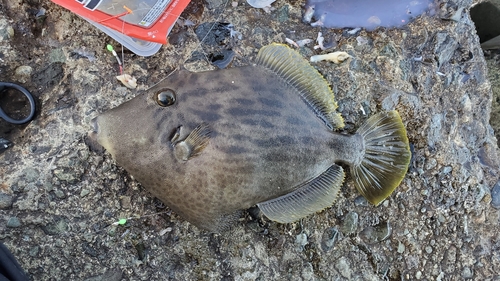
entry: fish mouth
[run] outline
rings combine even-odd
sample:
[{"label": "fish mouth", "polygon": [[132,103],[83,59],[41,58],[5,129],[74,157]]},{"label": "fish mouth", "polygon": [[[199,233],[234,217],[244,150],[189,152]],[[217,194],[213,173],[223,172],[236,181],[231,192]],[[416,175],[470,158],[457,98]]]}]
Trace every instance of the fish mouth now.
[{"label": "fish mouth", "polygon": [[99,130],[99,126],[97,121],[97,117],[91,120],[92,125],[94,129],[90,132],[89,132],[87,137],[85,138],[85,142],[90,148],[93,151],[100,153],[104,152],[104,147],[99,143],[98,138]]},{"label": "fish mouth", "polygon": [[92,119],[91,122],[93,127],[93,131],[90,133],[97,134],[99,133],[99,126],[97,121],[97,117],[96,117]]}]

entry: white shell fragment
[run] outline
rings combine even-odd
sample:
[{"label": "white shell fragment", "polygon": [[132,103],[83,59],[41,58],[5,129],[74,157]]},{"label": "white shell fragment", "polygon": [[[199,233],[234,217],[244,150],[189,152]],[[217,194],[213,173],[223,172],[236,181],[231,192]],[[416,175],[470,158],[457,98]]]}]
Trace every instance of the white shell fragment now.
[{"label": "white shell fragment", "polygon": [[296,41],[291,40],[293,39],[285,38],[285,41],[289,44],[297,48],[303,47],[308,44],[312,42],[312,40],[310,39],[304,39]]},{"label": "white shell fragment", "polygon": [[300,47],[302,47],[314,41],[311,39],[304,39],[296,41],[296,44]]},{"label": "white shell fragment", "polygon": [[285,37],[285,41],[289,44],[297,48],[299,48],[298,44],[294,41],[292,39],[286,38]]},{"label": "white shell fragment", "polygon": [[128,74],[123,74],[119,76],[116,76],[117,79],[122,82],[122,84],[128,88],[133,89],[135,89],[137,86],[137,79]]},{"label": "white shell fragment", "polygon": [[247,0],[247,3],[253,7],[256,8],[263,8],[271,6],[272,3],[276,1],[277,0]]},{"label": "white shell fragment", "polygon": [[323,44],[324,40],[324,37],[322,36],[322,32],[318,32],[318,35],[316,41],[319,44],[315,46],[314,45],[314,49],[318,49],[318,48],[322,50],[325,50],[326,49]]},{"label": "white shell fragment", "polygon": [[350,56],[348,53],[340,51],[335,52],[322,55],[316,55],[311,57],[310,60],[312,62],[316,62],[325,60],[335,62],[333,63],[339,64],[349,58]]}]

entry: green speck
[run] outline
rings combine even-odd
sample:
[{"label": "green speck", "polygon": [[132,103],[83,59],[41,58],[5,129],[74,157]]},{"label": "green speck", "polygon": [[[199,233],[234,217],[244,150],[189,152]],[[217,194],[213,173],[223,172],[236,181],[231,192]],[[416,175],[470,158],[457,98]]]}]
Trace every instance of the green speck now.
[{"label": "green speck", "polygon": [[123,225],[126,224],[127,220],[128,219],[120,219],[118,222],[119,225]]},{"label": "green speck", "polygon": [[112,45],[108,44],[107,45],[107,50],[111,52],[113,51],[113,49]]}]

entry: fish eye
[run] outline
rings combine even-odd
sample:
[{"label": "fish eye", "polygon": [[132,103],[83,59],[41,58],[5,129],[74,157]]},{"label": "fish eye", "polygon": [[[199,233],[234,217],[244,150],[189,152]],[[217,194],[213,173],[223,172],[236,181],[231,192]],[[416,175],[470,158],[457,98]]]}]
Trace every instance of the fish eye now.
[{"label": "fish eye", "polygon": [[155,94],[154,98],[158,105],[163,106],[161,107],[166,107],[174,104],[176,100],[176,96],[174,91],[170,89],[162,89]]}]

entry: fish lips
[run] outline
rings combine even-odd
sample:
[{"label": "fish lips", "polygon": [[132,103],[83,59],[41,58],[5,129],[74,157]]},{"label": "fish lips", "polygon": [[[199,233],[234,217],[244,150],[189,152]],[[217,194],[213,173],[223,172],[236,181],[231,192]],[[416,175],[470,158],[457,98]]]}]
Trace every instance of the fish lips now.
[{"label": "fish lips", "polygon": [[89,132],[87,136],[85,137],[84,141],[87,146],[93,151],[98,153],[102,153],[106,150],[105,149],[98,141],[99,127],[97,120],[98,118],[96,117],[91,120],[91,122],[93,126],[93,131]]}]

